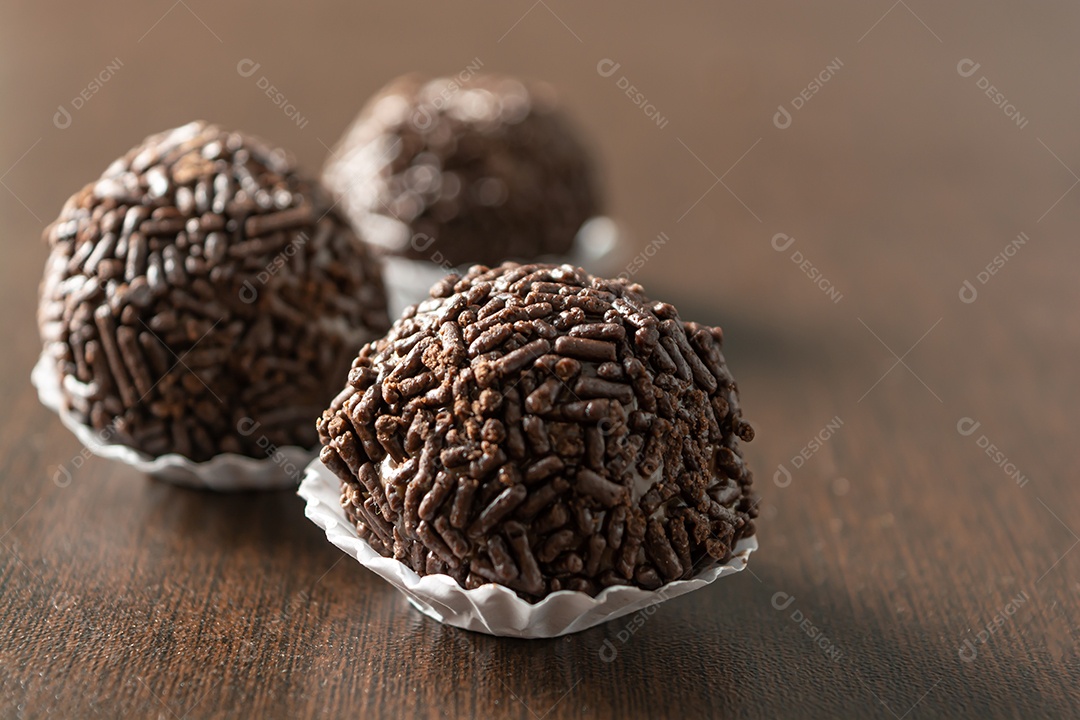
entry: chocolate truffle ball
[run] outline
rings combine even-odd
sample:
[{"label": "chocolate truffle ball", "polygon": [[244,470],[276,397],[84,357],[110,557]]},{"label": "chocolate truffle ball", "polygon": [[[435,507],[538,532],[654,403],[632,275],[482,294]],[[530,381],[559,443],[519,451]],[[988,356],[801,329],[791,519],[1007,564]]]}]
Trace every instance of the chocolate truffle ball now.
[{"label": "chocolate truffle ball", "polygon": [[741,419],[736,386],[721,354],[721,330],[683,321],[672,304],[649,301],[638,284],[597,278],[571,266],[505,264],[494,269],[476,265],[465,276],[451,275],[432,289],[431,298],[405,312],[385,338],[365,346],[353,364],[348,383],[319,421],[323,463],[341,479],[343,508],[361,536],[378,552],[403,562],[419,574],[446,573],[468,589],[491,581],[511,588],[530,601],[563,588],[595,594],[608,585],[628,584],[650,589],[691,576],[711,562],[728,560],[738,540],[754,534],[755,501],[738,442],[753,439],[753,429]]},{"label": "chocolate truffle ball", "polygon": [[108,432],[109,438],[154,456],[173,452],[199,462],[225,451],[263,458],[276,446],[316,447],[315,418],[340,388],[340,381],[359,349],[389,326],[380,270],[343,219],[334,212],[326,190],[297,173],[287,155],[247,136],[198,121],[148,138],[67,201],[60,216],[44,233],[51,250],[41,290],[40,333],[60,378],[65,408],[80,422]]},{"label": "chocolate truffle ball", "polygon": [[475,262],[494,264],[509,259],[530,260],[567,253],[582,223],[598,212],[599,203],[593,164],[578,133],[558,107],[549,89],[506,77],[479,75],[466,80],[444,78],[426,81],[412,75],[400,78],[381,91],[366,106],[330,158],[324,173],[325,184],[340,197],[347,214],[369,239],[393,254],[455,267]]}]

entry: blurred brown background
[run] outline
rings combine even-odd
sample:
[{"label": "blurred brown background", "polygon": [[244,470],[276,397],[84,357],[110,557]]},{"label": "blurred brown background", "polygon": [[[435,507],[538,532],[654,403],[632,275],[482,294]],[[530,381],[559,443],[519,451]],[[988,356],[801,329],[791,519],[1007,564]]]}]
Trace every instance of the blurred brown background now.
[{"label": "blurred brown background", "polygon": [[[1078,6],[924,2],[640,3],[584,7],[558,0],[499,3],[219,3],[165,0],[145,3],[6,3],[0,14],[0,216],[2,224],[0,403],[0,715],[202,716],[254,708],[267,715],[319,714],[537,716],[681,715],[922,717],[1076,713],[1078,662],[1080,505],[1074,435],[1080,416],[1077,224],[1080,176]],[[764,499],[753,571],[665,605],[625,644],[619,622],[565,640],[527,644],[467,635],[422,620],[385,586],[326,546],[291,495],[221,499],[159,486],[117,465],[90,459],[68,488],[49,480],[80,446],[39,404],[27,378],[39,348],[34,321],[35,291],[46,253],[39,234],[69,196],[145,135],[200,117],[253,133],[291,150],[312,173],[369,94],[403,71],[454,74],[479,59],[485,70],[548,80],[597,145],[606,171],[609,208],[631,239],[627,262],[662,232],[668,236],[634,275],[652,295],[679,303],[685,317],[724,325],[728,357],[759,438],[746,449]],[[798,469],[792,461],[835,418],[843,423]],[[826,655],[801,618],[842,652],[839,661]],[[294,110],[279,107],[258,85],[273,84]],[[621,651],[612,664],[596,658],[605,639]],[[963,418],[981,425],[968,437],[956,430]],[[974,303],[960,299],[965,280],[975,289]],[[244,60],[259,64],[249,78],[237,71]],[[632,84],[648,107],[625,94]],[[267,634],[267,617],[285,617]]]}]

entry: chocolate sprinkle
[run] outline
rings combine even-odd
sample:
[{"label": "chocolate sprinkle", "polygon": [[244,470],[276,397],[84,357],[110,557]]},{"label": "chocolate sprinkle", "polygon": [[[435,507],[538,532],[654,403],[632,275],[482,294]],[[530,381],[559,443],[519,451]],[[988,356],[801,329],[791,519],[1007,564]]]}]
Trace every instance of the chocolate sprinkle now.
[{"label": "chocolate sprinkle", "polygon": [[393,232],[368,232],[367,237],[392,254],[454,266],[477,262],[494,263],[509,259],[535,260],[541,257],[567,253],[581,225],[600,210],[595,170],[580,135],[557,105],[549,88],[506,77],[478,75],[465,79],[402,77],[387,86],[367,104],[336,148],[324,171],[324,183],[340,197],[346,212],[358,227],[395,228]]},{"label": "chocolate sprinkle", "polygon": [[[467,589],[489,581],[505,584],[530,601],[562,588],[594,593],[615,583],[651,588],[688,577],[711,561],[727,561],[737,541],[754,534],[755,501],[738,442],[753,435],[742,419],[735,386],[720,351],[721,331],[681,321],[672,306],[647,300],[638,284],[594,277],[572,266],[504,264],[494,269],[476,265],[463,276],[453,275],[433,288],[431,298],[407,310],[385,338],[366,345],[354,362],[348,385],[318,422],[324,464],[341,479],[343,507],[360,534],[381,554],[401,560],[422,576],[437,566]],[[492,333],[507,318],[549,316],[557,336],[543,338],[532,324]],[[446,391],[436,395],[405,395],[399,388],[420,376]],[[642,347],[636,340],[641,329],[654,331],[656,337]],[[354,436],[378,436],[379,444],[356,444]]]},{"label": "chocolate sprinkle", "polygon": [[[316,446],[313,419],[340,388],[339,381],[362,344],[388,327],[380,269],[336,212],[325,190],[296,173],[288,157],[252,138],[198,122],[150,137],[110,166],[101,177],[74,195],[43,235],[52,250],[42,285],[39,320],[43,342],[60,375],[66,407],[76,419],[101,431],[111,427],[109,438],[155,456],[175,451],[197,462],[227,451],[264,459],[282,445]],[[352,439],[346,469],[358,470],[369,455]]]}]

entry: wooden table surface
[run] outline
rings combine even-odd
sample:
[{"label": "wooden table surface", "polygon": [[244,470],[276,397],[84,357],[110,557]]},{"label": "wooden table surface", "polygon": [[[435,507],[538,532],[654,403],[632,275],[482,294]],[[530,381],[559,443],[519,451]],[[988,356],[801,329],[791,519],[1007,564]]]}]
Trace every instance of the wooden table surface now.
[{"label": "wooden table surface", "polygon": [[[1080,714],[1080,550],[1078,312],[1080,177],[1078,5],[842,1],[823,8],[802,3],[627,4],[585,8],[560,0],[424,5],[223,5],[200,0],[156,0],[152,3],[6,4],[0,32],[0,210],[3,226],[0,307],[0,717],[733,717],[1059,717]],[[112,462],[84,456],[79,442],[38,402],[28,376],[40,347],[33,317],[45,253],[38,234],[70,194],[146,134],[202,116],[287,146],[313,172],[364,98],[404,70],[454,73],[479,59],[485,69],[549,79],[603,154],[610,211],[625,227],[637,279],[693,319],[723,324],[728,358],[758,437],[746,450],[761,492],[760,549],[745,572],[673,601],[632,623],[618,621],[562,639],[518,642],[462,632],[419,616],[394,590],[329,545],[291,492],[223,496],[165,486]],[[280,90],[291,111],[264,94],[262,78]],[[260,65],[249,78],[236,71],[243,59]]]}]

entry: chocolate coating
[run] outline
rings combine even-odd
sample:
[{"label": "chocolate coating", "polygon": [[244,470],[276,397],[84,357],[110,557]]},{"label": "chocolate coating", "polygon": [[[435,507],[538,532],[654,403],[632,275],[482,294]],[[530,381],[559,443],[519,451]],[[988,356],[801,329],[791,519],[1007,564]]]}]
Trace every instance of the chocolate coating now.
[{"label": "chocolate coating", "polygon": [[56,363],[67,409],[81,422],[108,433],[109,438],[155,456],[174,452],[200,462],[224,451],[264,458],[278,445],[316,446],[314,420],[340,387],[340,380],[359,348],[389,325],[380,270],[348,225],[334,212],[327,192],[297,173],[284,153],[249,137],[198,121],[148,138],[110,166],[99,179],[72,196],[44,235],[51,251],[41,289],[39,323],[46,350]]},{"label": "chocolate coating", "polygon": [[543,85],[527,85],[513,78],[479,75],[464,80],[443,78],[428,81],[405,75],[387,86],[365,106],[334,152],[324,171],[324,183],[338,195],[353,224],[372,229],[364,234],[392,254],[454,266],[478,262],[492,264],[509,259],[530,260],[567,253],[580,226],[600,209],[594,167],[582,140]]},{"label": "chocolate coating", "polygon": [[571,266],[506,264],[493,269],[476,265],[465,276],[451,275],[432,289],[430,299],[407,310],[385,337],[362,348],[344,388],[318,422],[322,462],[341,479],[343,507],[360,534],[381,554],[399,559],[419,574],[447,573],[468,589],[487,582],[503,583],[531,601],[565,588],[594,594],[615,583],[651,588],[694,574],[712,560],[727,561],[737,541],[754,534],[755,500],[751,492],[752,474],[743,462],[738,441],[753,438],[753,430],[741,417],[736,386],[723,360],[720,329],[682,321],[673,305],[649,301],[636,283],[599,279]]}]

